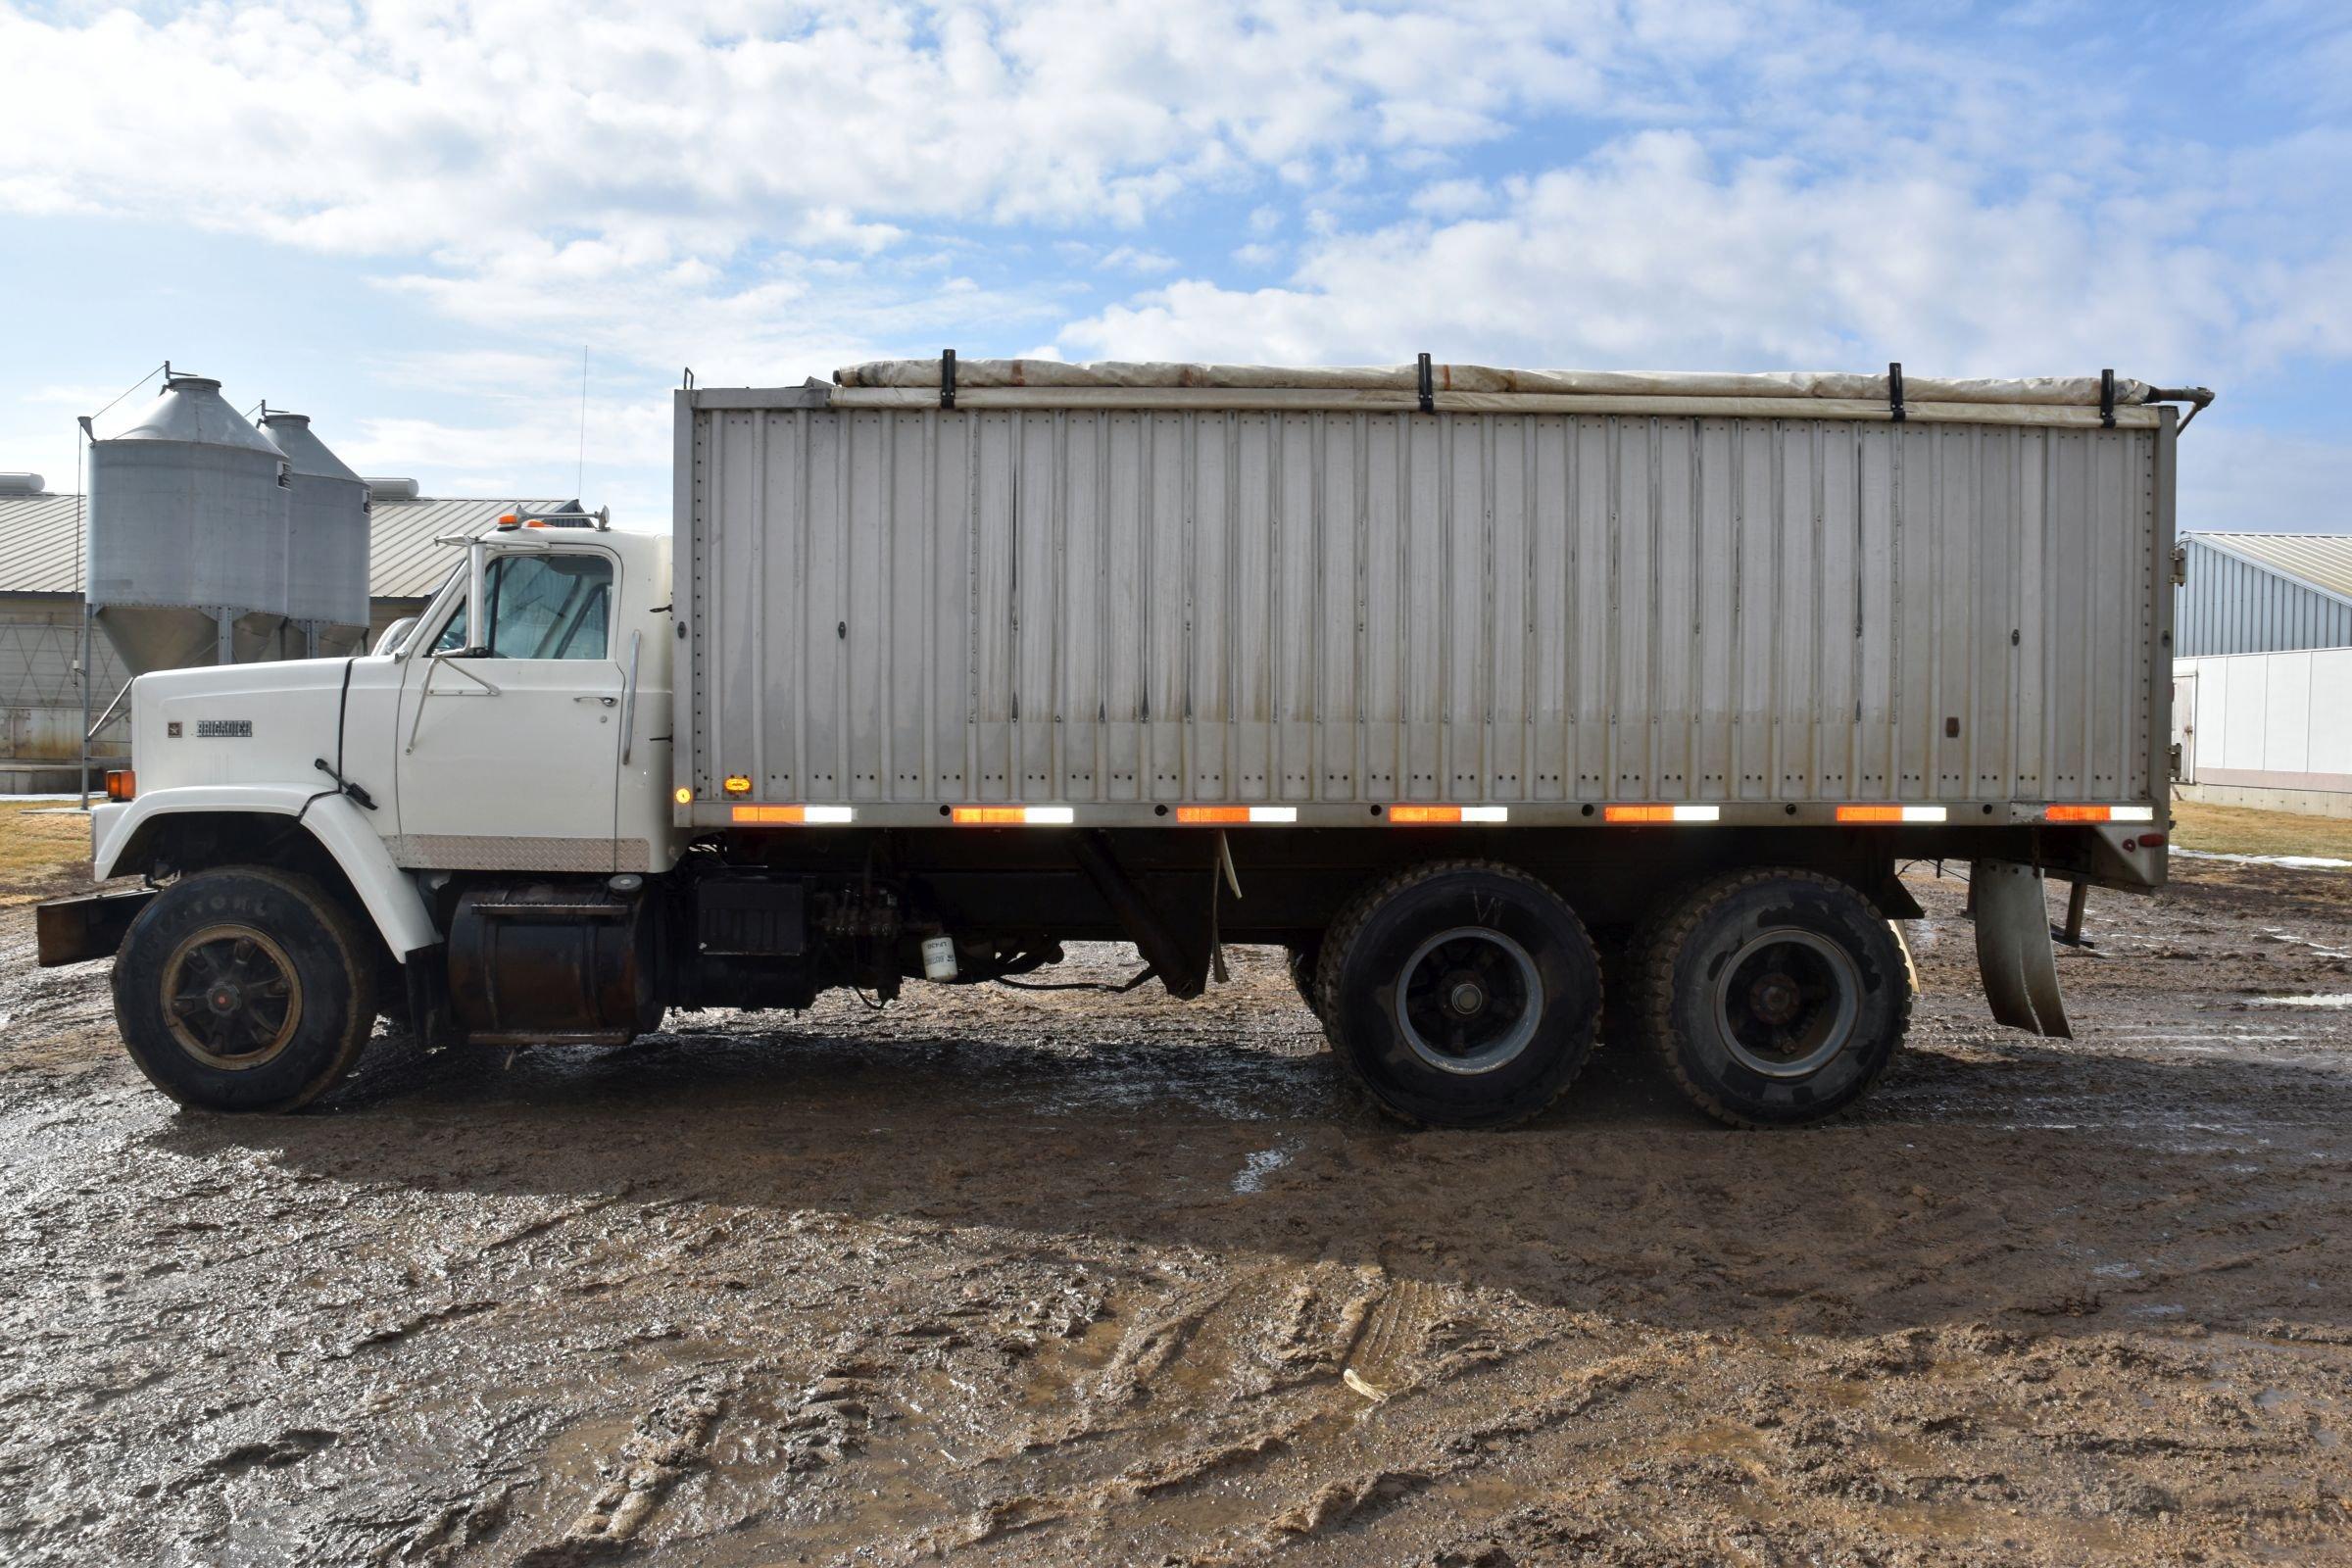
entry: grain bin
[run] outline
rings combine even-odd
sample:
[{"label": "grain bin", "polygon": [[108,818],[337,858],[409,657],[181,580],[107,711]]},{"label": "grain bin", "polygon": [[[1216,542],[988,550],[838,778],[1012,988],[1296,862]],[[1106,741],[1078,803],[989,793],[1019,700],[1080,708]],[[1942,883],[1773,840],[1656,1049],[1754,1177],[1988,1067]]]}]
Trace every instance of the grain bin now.
[{"label": "grain bin", "polygon": [[284,458],[278,448],[231,410],[211,378],[172,374],[156,402],[122,432],[91,444],[89,599],[98,619],[132,672],[268,657],[286,615],[288,506]]},{"label": "grain bin", "polygon": [[304,632],[312,654],[355,651],[368,626],[369,501],[368,486],[315,434],[307,416],[265,409],[261,428],[287,460],[289,518],[286,565],[286,616]]}]

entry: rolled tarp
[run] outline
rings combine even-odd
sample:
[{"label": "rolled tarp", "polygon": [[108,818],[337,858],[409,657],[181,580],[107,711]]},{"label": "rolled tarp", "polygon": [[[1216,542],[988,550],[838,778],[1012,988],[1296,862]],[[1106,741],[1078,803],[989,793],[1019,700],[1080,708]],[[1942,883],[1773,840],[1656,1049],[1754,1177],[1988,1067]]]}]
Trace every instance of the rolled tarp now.
[{"label": "rolled tarp", "polygon": [[[1815,400],[1887,405],[1891,390],[1889,375],[1832,371],[1723,372],[1514,369],[1473,365],[1432,363],[1432,388],[1438,394],[1613,399]],[[1010,389],[1199,390],[1418,393],[1420,367],[1289,367],[1159,362],[1069,363],[1039,359],[958,360],[955,378],[957,392]],[[1927,377],[1904,374],[1903,403],[2100,408],[2104,388],[2100,375],[2010,379]],[[836,369],[834,384],[847,389],[940,389],[942,381],[940,359],[873,361]],[[2119,408],[2154,402],[2157,388],[2141,381],[2117,377],[2113,396]]]}]

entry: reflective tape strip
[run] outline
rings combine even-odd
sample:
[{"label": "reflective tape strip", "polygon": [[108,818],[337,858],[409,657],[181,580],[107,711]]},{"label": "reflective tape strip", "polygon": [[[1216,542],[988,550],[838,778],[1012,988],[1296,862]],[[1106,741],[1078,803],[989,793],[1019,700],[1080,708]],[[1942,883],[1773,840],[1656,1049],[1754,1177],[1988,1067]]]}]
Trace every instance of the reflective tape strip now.
[{"label": "reflective tape strip", "polygon": [[1176,818],[1181,825],[1275,825],[1296,823],[1298,815],[1296,807],[1268,806],[1181,806],[1176,808]]},{"label": "reflective tape strip", "polygon": [[855,808],[844,805],[749,805],[732,807],[731,814],[734,823],[750,825],[842,825],[854,822]]},{"label": "reflective tape strip", "polygon": [[1720,821],[1720,808],[1713,806],[1658,804],[1606,805],[1603,808],[1604,822],[1624,824],[1670,824],[1712,823]]},{"label": "reflective tape strip", "polygon": [[1499,806],[1403,805],[1392,805],[1387,810],[1387,820],[1396,825],[1446,825],[1469,823],[1499,823],[1508,821],[1508,808]]},{"label": "reflective tape strip", "polygon": [[959,806],[952,808],[951,819],[956,825],[1070,825],[1074,822],[1074,808],[1067,806]]},{"label": "reflective tape strip", "polygon": [[2116,806],[2085,804],[2055,804],[2044,807],[2042,816],[2045,821],[2064,823],[2146,822],[2154,820],[2154,808],[2147,806]]},{"label": "reflective tape strip", "polygon": [[1941,806],[1857,805],[1839,805],[1836,809],[1836,819],[1842,823],[1875,824],[1940,823],[1947,819],[1947,808]]}]

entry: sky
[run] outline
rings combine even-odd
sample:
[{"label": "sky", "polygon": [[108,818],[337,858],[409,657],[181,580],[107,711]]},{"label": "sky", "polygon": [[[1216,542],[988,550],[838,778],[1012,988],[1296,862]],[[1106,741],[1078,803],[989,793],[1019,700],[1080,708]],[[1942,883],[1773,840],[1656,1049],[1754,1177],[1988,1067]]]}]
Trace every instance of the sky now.
[{"label": "sky", "polygon": [[75,424],[162,363],[220,378],[234,405],[292,408],[361,472],[417,477],[427,495],[579,496],[638,527],[667,525],[671,390],[690,367],[700,384],[790,384],[867,358],[935,354],[1319,364],[1441,361],[1591,368],[1883,370],[1960,375],[2120,374],[2221,394],[2181,443],[2181,527],[2352,532],[2352,7],[2327,0],[2188,4],[1532,0],[839,4],[761,0],[130,6],[0,0],[0,463],[74,486]]}]

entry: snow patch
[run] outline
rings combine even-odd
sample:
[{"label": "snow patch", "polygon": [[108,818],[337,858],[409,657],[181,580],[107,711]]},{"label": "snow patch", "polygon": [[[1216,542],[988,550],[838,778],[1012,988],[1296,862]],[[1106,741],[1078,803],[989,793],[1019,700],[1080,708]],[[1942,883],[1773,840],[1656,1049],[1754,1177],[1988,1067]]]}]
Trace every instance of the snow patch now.
[{"label": "snow patch", "polygon": [[2274,865],[2304,869],[2352,869],[2352,860],[2311,856],[2270,856],[2228,854],[2176,848],[2170,852],[2176,857],[2248,864]]},{"label": "snow patch", "polygon": [[2298,996],[2259,997],[2247,999],[2247,1006],[2261,1006],[2314,1007],[2337,1009],[2352,1008],[2352,993]]}]

